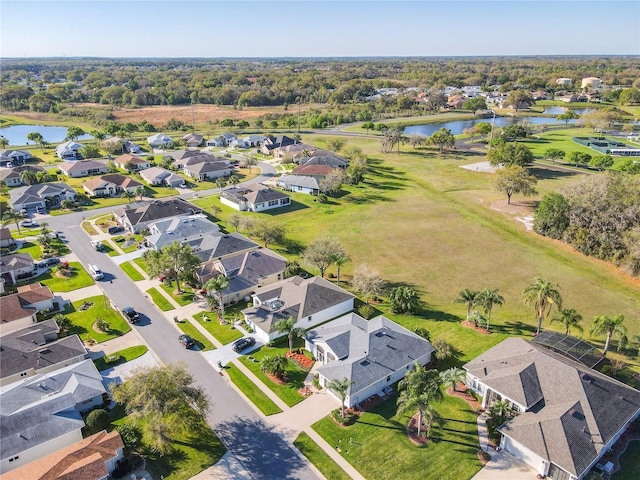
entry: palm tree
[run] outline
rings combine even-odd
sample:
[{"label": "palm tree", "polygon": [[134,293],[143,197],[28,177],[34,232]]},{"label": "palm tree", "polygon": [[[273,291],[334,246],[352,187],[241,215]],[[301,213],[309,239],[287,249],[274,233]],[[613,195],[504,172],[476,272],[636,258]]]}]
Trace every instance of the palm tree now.
[{"label": "palm tree", "polygon": [[565,335],[569,335],[570,331],[570,328],[574,328],[581,333],[583,332],[583,328],[578,323],[584,318],[574,309],[561,309],[558,315],[551,320],[551,323],[561,323],[565,328]]},{"label": "palm tree", "polygon": [[261,362],[261,368],[263,372],[273,375],[283,380],[286,367],[288,364],[288,359],[283,355],[277,354],[270,357],[264,357]]},{"label": "palm tree", "polygon": [[37,183],[37,176],[35,171],[31,170],[27,169],[29,170],[23,170],[20,174],[20,180],[25,183],[29,185],[33,185]]},{"label": "palm tree", "polygon": [[499,306],[503,305],[505,301],[503,297],[498,293],[498,289],[486,289],[479,293],[477,303],[483,307],[486,315],[487,315],[487,331],[490,328],[491,312],[494,305],[498,305]]},{"label": "palm tree", "polygon": [[469,321],[470,319],[471,312],[474,306],[476,306],[478,298],[480,292],[465,288],[458,293],[458,297],[452,303],[458,303],[465,304],[467,308],[466,316],[466,320]]},{"label": "palm tree", "polygon": [[618,336],[620,340],[620,345],[623,345],[627,343],[627,328],[622,324],[624,320],[624,315],[618,315],[612,318],[605,316],[598,316],[593,318],[593,325],[590,330],[590,335],[601,335],[606,334],[606,340],[603,352],[605,356],[609,348],[611,338],[614,335]]},{"label": "palm tree", "polygon": [[473,321],[475,326],[477,327],[481,325],[486,323],[487,319],[485,315],[484,315],[480,312],[474,309],[471,313],[470,317],[470,321]]},{"label": "palm tree", "polygon": [[344,412],[344,405],[347,394],[350,388],[355,382],[348,379],[349,378],[344,377],[343,379],[334,379],[329,382],[326,386],[327,389],[332,390],[337,394],[341,401],[341,416],[344,420],[345,417]]},{"label": "palm tree", "polygon": [[211,291],[213,292],[217,299],[221,314],[220,319],[221,322],[224,322],[224,311],[223,292],[229,285],[230,281],[228,277],[224,275],[220,274],[206,282],[205,288],[208,292]]},{"label": "palm tree", "polygon": [[93,130],[88,133],[94,137],[94,141],[97,145],[100,142],[104,141],[106,137],[105,133],[98,130]]},{"label": "palm tree", "polygon": [[9,140],[2,136],[0,136],[0,148],[5,149],[9,144]]},{"label": "palm tree", "polygon": [[443,397],[442,393],[440,389],[441,381],[439,374],[436,370],[426,370],[416,361],[413,369],[408,372],[398,385],[400,392],[397,402],[398,406],[398,411],[401,413],[411,410],[417,410],[418,416],[418,435],[420,435],[424,416],[429,413],[431,401],[441,401]]},{"label": "palm tree", "polygon": [[20,227],[20,222],[26,218],[26,215],[21,212],[11,209],[7,209],[3,215],[2,219],[4,224],[12,222],[15,222],[18,232],[18,234],[21,234]]},{"label": "palm tree", "polygon": [[71,323],[70,321],[65,315],[61,314],[56,314],[53,318],[53,319],[56,323],[58,325],[59,331],[64,334],[61,336],[65,336],[68,332],[68,331],[71,327]]},{"label": "palm tree", "polygon": [[525,303],[529,304],[533,303],[537,316],[538,322],[536,334],[540,334],[543,320],[550,312],[551,308],[555,305],[558,310],[562,310],[562,299],[558,286],[541,277],[535,277],[534,283],[525,288],[522,293]]},{"label": "palm tree", "polygon": [[135,193],[139,198],[139,201],[142,201],[143,197],[146,192],[145,188],[144,186],[140,186],[136,188]]},{"label": "palm tree", "polygon": [[222,177],[218,177],[215,181],[215,183],[216,187],[221,189],[222,191],[227,184],[227,181],[223,178]]},{"label": "palm tree", "polygon": [[240,177],[238,175],[234,174],[231,174],[228,179],[228,183],[232,185],[235,188],[240,181]]},{"label": "palm tree", "polygon": [[132,198],[135,198],[135,194],[127,190],[125,190],[120,197],[125,198],[128,200],[128,204],[130,204]]},{"label": "palm tree", "polygon": [[340,285],[340,274],[342,265],[350,261],[350,257],[343,251],[340,251],[333,255],[331,260],[333,264],[335,264],[337,268],[337,284]]},{"label": "palm tree", "polygon": [[493,403],[489,409],[492,417],[497,418],[505,419],[509,417],[511,413],[512,409],[510,403],[505,400],[498,400]]},{"label": "palm tree", "polygon": [[440,377],[442,381],[445,388],[451,387],[455,393],[457,390],[457,383],[462,382],[466,379],[466,371],[462,369],[456,367],[452,367],[440,373]]},{"label": "palm tree", "polygon": [[290,318],[284,319],[284,318],[277,321],[273,324],[272,329],[280,333],[286,333],[288,337],[289,345],[289,352],[292,353],[293,345],[293,341],[294,337],[300,337],[304,334],[305,330],[301,328],[295,326],[296,322],[292,317],[288,317]]}]

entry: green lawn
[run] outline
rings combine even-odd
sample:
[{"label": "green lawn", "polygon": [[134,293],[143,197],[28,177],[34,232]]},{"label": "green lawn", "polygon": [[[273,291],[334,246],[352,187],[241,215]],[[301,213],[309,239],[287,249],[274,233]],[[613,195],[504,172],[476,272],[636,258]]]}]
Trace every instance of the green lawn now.
[{"label": "green lawn", "polygon": [[[241,356],[240,361],[248,368],[269,388],[284,402],[291,407],[304,400],[304,397],[297,392],[304,386],[304,381],[308,372],[300,368],[294,363],[290,361],[286,369],[287,384],[281,385],[270,380],[262,371],[260,365],[260,360],[267,356],[272,356],[276,354],[284,354],[288,351],[288,347],[282,346],[287,343],[286,337],[278,341],[275,347],[264,346],[250,354],[257,362],[252,361],[246,356]],[[304,345],[302,339],[297,339],[294,343],[294,348]]]},{"label": "green lawn", "polygon": [[[125,253],[130,253],[136,251],[138,242],[145,240],[143,235],[137,234],[133,234],[129,233],[129,234],[117,236],[110,239]],[[126,242],[132,242],[129,246],[125,246]]]},{"label": "green lawn", "polygon": [[101,357],[94,360],[93,361],[98,371],[102,371],[135,359],[143,355],[148,350],[146,346],[142,345],[125,348],[110,355]]},{"label": "green lawn", "polygon": [[143,275],[129,262],[125,262],[120,264],[120,268],[135,282],[136,281],[140,281],[145,279]]},{"label": "green lawn", "polygon": [[103,247],[103,251],[109,256],[112,257],[121,255],[120,251],[116,250],[111,242],[107,240],[103,240],[102,243]]},{"label": "green lawn", "polygon": [[154,303],[163,311],[169,311],[175,308],[154,286],[146,291],[147,294],[149,294]]},{"label": "green lawn", "polygon": [[[10,231],[14,240],[21,239],[28,237],[35,237],[39,236],[41,231],[39,227],[38,228],[28,229],[21,226],[19,234],[17,228]],[[10,223],[5,226],[10,227],[15,226],[15,223]]]},{"label": "green lawn", "polygon": [[307,433],[301,432],[298,437],[294,440],[293,444],[327,479],[336,480],[349,480],[350,478],[340,466],[321,448],[317,444]]},{"label": "green lawn", "polygon": [[133,262],[137,265],[149,276],[149,269],[145,261],[140,257],[138,258],[133,259]]},{"label": "green lawn", "polygon": [[225,373],[227,373],[232,381],[253,404],[266,416],[281,413],[282,411],[270,398],[243,373],[235,366],[230,363],[225,368]]},{"label": "green lawn", "polygon": [[640,441],[635,440],[629,443],[625,453],[620,458],[620,469],[612,476],[613,480],[637,480],[640,476]]},{"label": "green lawn", "polygon": [[[100,343],[115,337],[123,335],[131,330],[130,326],[118,311],[111,308],[109,301],[105,296],[99,295],[75,302],[68,306],[65,315],[72,324],[69,334],[78,334],[83,341],[85,341],[91,338]],[[105,321],[110,325],[111,329],[109,333],[100,332],[93,328],[97,318],[100,318]],[[91,307],[85,310],[81,310],[81,306],[84,302],[93,303]]]},{"label": "green lawn", "polygon": [[91,236],[98,235],[99,233],[92,224],[88,221],[83,221],[81,225],[84,231]]},{"label": "green lawn", "polygon": [[208,340],[195,326],[191,324],[188,320],[184,319],[182,322],[178,323],[178,326],[182,332],[191,336],[195,342],[199,350],[202,351],[214,350],[216,348],[211,341]]},{"label": "green lawn", "polygon": [[[70,262],[69,265],[72,274],[68,277],[57,277],[54,273],[49,270],[45,273],[35,278],[36,281],[48,286],[53,292],[67,292],[92,285],[94,281],[79,262]],[[34,279],[30,279],[31,284],[34,280]]]},{"label": "green lawn", "polygon": [[171,296],[180,306],[184,306],[193,303],[194,290],[181,283],[180,287],[184,290],[184,292],[180,294],[175,294],[175,282],[169,284],[165,282],[161,282],[161,288]]},{"label": "green lawn", "polygon": [[312,426],[332,447],[341,449],[340,454],[366,478],[382,480],[394,479],[413,480],[470,479],[482,466],[477,457],[479,447],[477,433],[476,416],[463,400],[445,395],[444,402],[434,404],[435,408],[445,421],[442,427],[435,426],[431,432],[431,441],[422,447],[415,446],[407,437],[406,430],[410,415],[396,415],[396,396],[370,411],[361,415],[356,423],[346,428],[337,426],[330,418],[326,417]]},{"label": "green lawn", "polygon": [[[192,317],[197,321],[222,344],[227,344],[242,337],[243,335],[240,331],[233,326],[233,322],[229,321],[228,325],[221,325],[217,319],[217,315],[215,313],[205,312],[199,312]],[[205,316],[211,320],[205,321],[204,319]]]},{"label": "green lawn", "polygon": [[26,253],[30,255],[34,260],[40,260],[42,257],[42,250],[40,245],[34,242],[24,241],[21,246],[15,253]]}]

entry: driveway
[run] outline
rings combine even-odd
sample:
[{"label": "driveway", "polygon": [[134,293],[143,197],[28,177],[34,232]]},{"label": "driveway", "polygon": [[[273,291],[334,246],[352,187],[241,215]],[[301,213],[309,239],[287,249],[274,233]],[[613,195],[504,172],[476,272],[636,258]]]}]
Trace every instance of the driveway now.
[{"label": "driveway", "polygon": [[520,460],[508,452],[502,450],[499,452],[490,451],[492,458],[471,480],[532,480],[536,478],[537,472]]},{"label": "driveway", "polygon": [[108,385],[112,383],[121,384],[125,379],[129,377],[136,368],[145,367],[151,367],[159,365],[159,362],[151,352],[146,352],[145,354],[135,359],[125,363],[100,372],[103,379],[103,384],[108,390]]},{"label": "driveway", "polygon": [[221,362],[223,366],[236,359],[244,355],[250,355],[254,351],[264,345],[264,343],[256,339],[256,344],[252,347],[244,350],[240,353],[235,352],[232,348],[233,342],[213,350],[202,352],[202,354],[211,365],[219,371],[218,362]]}]

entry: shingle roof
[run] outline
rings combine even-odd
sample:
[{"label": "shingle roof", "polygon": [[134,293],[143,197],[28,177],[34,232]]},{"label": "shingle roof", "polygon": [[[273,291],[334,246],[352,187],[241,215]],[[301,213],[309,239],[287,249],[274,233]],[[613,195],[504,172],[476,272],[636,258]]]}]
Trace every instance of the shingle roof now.
[{"label": "shingle roof", "polygon": [[211,222],[205,218],[191,218],[186,219],[181,217],[179,218],[168,218],[148,225],[152,232],[147,238],[150,243],[159,249],[176,241],[188,241],[205,235],[218,234],[219,228],[215,223]]},{"label": "shingle roof", "polygon": [[278,178],[278,183],[281,183],[287,186],[300,186],[312,189],[319,189],[319,185],[317,179],[314,177],[299,175],[283,175]]},{"label": "shingle roof", "polygon": [[200,209],[194,205],[178,197],[161,200],[155,200],[139,207],[130,209],[126,207],[122,214],[127,217],[132,226],[142,222],[149,222],[175,216],[193,214],[200,212]]},{"label": "shingle roof", "polygon": [[260,249],[222,259],[218,263],[218,270],[222,273],[229,277],[230,281],[228,288],[224,290],[223,295],[232,295],[237,292],[243,291],[249,288],[257,287],[262,279],[284,271],[286,264],[286,259],[268,249]]},{"label": "shingle roof", "polygon": [[300,175],[307,176],[311,175],[324,176],[329,175],[334,169],[334,167],[327,165],[299,165],[292,170],[292,175]]},{"label": "shingle roof", "polygon": [[33,265],[34,261],[30,254],[26,253],[19,253],[15,254],[11,254],[0,256],[0,273],[3,273],[27,267]]},{"label": "shingle roof", "polygon": [[83,187],[92,192],[98,189],[102,189],[107,188],[110,182],[105,180],[100,177],[96,177],[88,180],[82,183]]},{"label": "shingle roof", "polygon": [[196,256],[203,262],[207,262],[245,251],[259,248],[258,244],[240,234],[235,232],[230,234],[217,234],[205,235],[201,238],[189,239],[186,243],[192,247],[195,251]]},{"label": "shingle roof", "polygon": [[299,165],[328,165],[334,167],[346,168],[348,161],[342,158],[334,156],[324,155],[322,156],[315,156],[303,158],[299,159]]},{"label": "shingle roof", "polygon": [[114,159],[114,163],[120,164],[124,166],[128,161],[132,164],[137,165],[145,163],[149,163],[149,161],[142,158],[141,157],[129,154],[124,154]]},{"label": "shingle roof", "polygon": [[92,169],[107,169],[105,163],[94,160],[89,159],[85,160],[81,160],[75,161],[63,162],[59,164],[59,168],[63,171],[68,173]]},{"label": "shingle roof", "polygon": [[5,227],[1,227],[0,230],[0,240],[8,240],[13,239],[10,228]]},{"label": "shingle roof", "polygon": [[289,198],[289,195],[266,186],[261,184],[252,184],[244,187],[230,188],[223,191],[222,195],[226,198],[236,203],[247,201],[253,205],[267,202],[273,200],[279,200],[283,198]]},{"label": "shingle roof", "polygon": [[127,188],[136,187],[136,188],[143,185],[142,183],[128,176],[120,174],[107,174],[109,175],[104,175],[100,177],[101,179],[112,183],[123,188]]},{"label": "shingle roof", "polygon": [[75,190],[67,184],[61,183],[47,183],[43,184],[38,184],[16,188],[10,191],[11,204],[24,204],[29,202],[42,200],[48,196],[60,195],[62,193],[66,192],[75,194]]},{"label": "shingle roof", "polygon": [[197,174],[203,173],[214,172],[224,170],[229,170],[229,167],[226,163],[214,161],[215,162],[208,161],[204,161],[191,165],[185,166],[185,169]]}]

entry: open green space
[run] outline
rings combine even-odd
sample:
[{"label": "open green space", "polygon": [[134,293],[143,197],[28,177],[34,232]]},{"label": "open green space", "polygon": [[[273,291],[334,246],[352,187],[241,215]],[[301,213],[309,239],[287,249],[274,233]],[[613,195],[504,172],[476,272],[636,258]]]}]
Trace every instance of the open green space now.
[{"label": "open green space", "polygon": [[[78,334],[81,339],[85,341],[92,339],[99,343],[122,335],[130,331],[131,327],[124,319],[120,313],[112,308],[107,296],[99,295],[74,302],[66,307],[64,315],[68,318],[72,325],[69,330],[69,334]],[[102,319],[109,325],[110,329],[108,332],[99,331],[95,326],[97,319]],[[86,304],[86,308],[82,306]]]},{"label": "open green space", "polygon": [[140,267],[143,271],[149,275],[149,269],[146,262],[140,257],[134,259],[133,262]]},{"label": "open green space", "polygon": [[182,332],[191,336],[196,344],[196,345],[200,351],[204,351],[213,350],[216,348],[211,341],[206,338],[189,320],[183,319],[178,325],[178,326]]},{"label": "open green space", "polygon": [[129,262],[124,262],[119,265],[122,270],[135,282],[136,281],[140,281],[145,279],[143,275]]},{"label": "open green space", "polygon": [[69,276],[59,277],[53,272],[49,270],[35,278],[30,280],[30,283],[37,281],[49,287],[54,292],[68,292],[95,284],[94,281],[82,265],[78,262],[69,262],[70,272],[71,272]]},{"label": "open green space", "polygon": [[336,480],[349,480],[350,478],[340,466],[323,450],[316,443],[308,434],[302,431],[294,441],[293,444],[327,479]]},{"label": "open green space", "polygon": [[626,450],[619,460],[620,462],[620,469],[612,475],[613,480],[637,480],[640,476],[640,441],[636,440],[629,443]]},{"label": "open green space", "polygon": [[184,306],[193,303],[194,292],[192,288],[188,287],[181,282],[181,287],[184,291],[181,293],[176,293],[175,282],[172,283],[162,282],[160,286],[166,292],[181,306]]},{"label": "open green space", "polygon": [[[20,227],[20,232],[19,234],[17,228],[11,230],[11,233],[14,240],[22,239],[28,237],[36,237],[40,235],[41,230],[39,227],[30,229],[28,228]],[[7,223],[5,226],[9,228],[15,227],[15,223]]]},{"label": "open green space", "polygon": [[311,426],[318,433],[333,447],[341,450],[340,454],[366,478],[384,480],[401,479],[439,480],[444,478],[469,479],[483,466],[477,457],[479,446],[478,442],[476,416],[465,401],[446,395],[442,403],[434,403],[435,410],[444,418],[444,426],[434,426],[430,433],[431,440],[422,447],[415,446],[407,437],[406,429],[410,416],[415,412],[405,415],[397,415],[396,410],[396,395],[389,399],[368,412],[362,414],[355,424],[346,428],[338,427],[328,416]]},{"label": "open green space", "polygon": [[232,381],[245,396],[266,416],[281,413],[282,411],[272,400],[241,371],[231,363],[227,365],[226,364],[224,372],[227,373]]},{"label": "open green space", "polygon": [[155,287],[153,287],[145,291],[149,294],[154,303],[163,311],[169,311],[175,308]]},{"label": "open green space", "polygon": [[102,371],[138,358],[148,351],[147,347],[143,345],[139,345],[123,349],[106,356],[95,359],[93,361],[98,371]]},{"label": "open green space", "polygon": [[227,344],[242,337],[244,335],[238,329],[233,326],[233,322],[231,321],[226,325],[221,325],[217,318],[217,314],[209,312],[199,312],[192,317],[199,323],[221,343],[223,344]]}]

